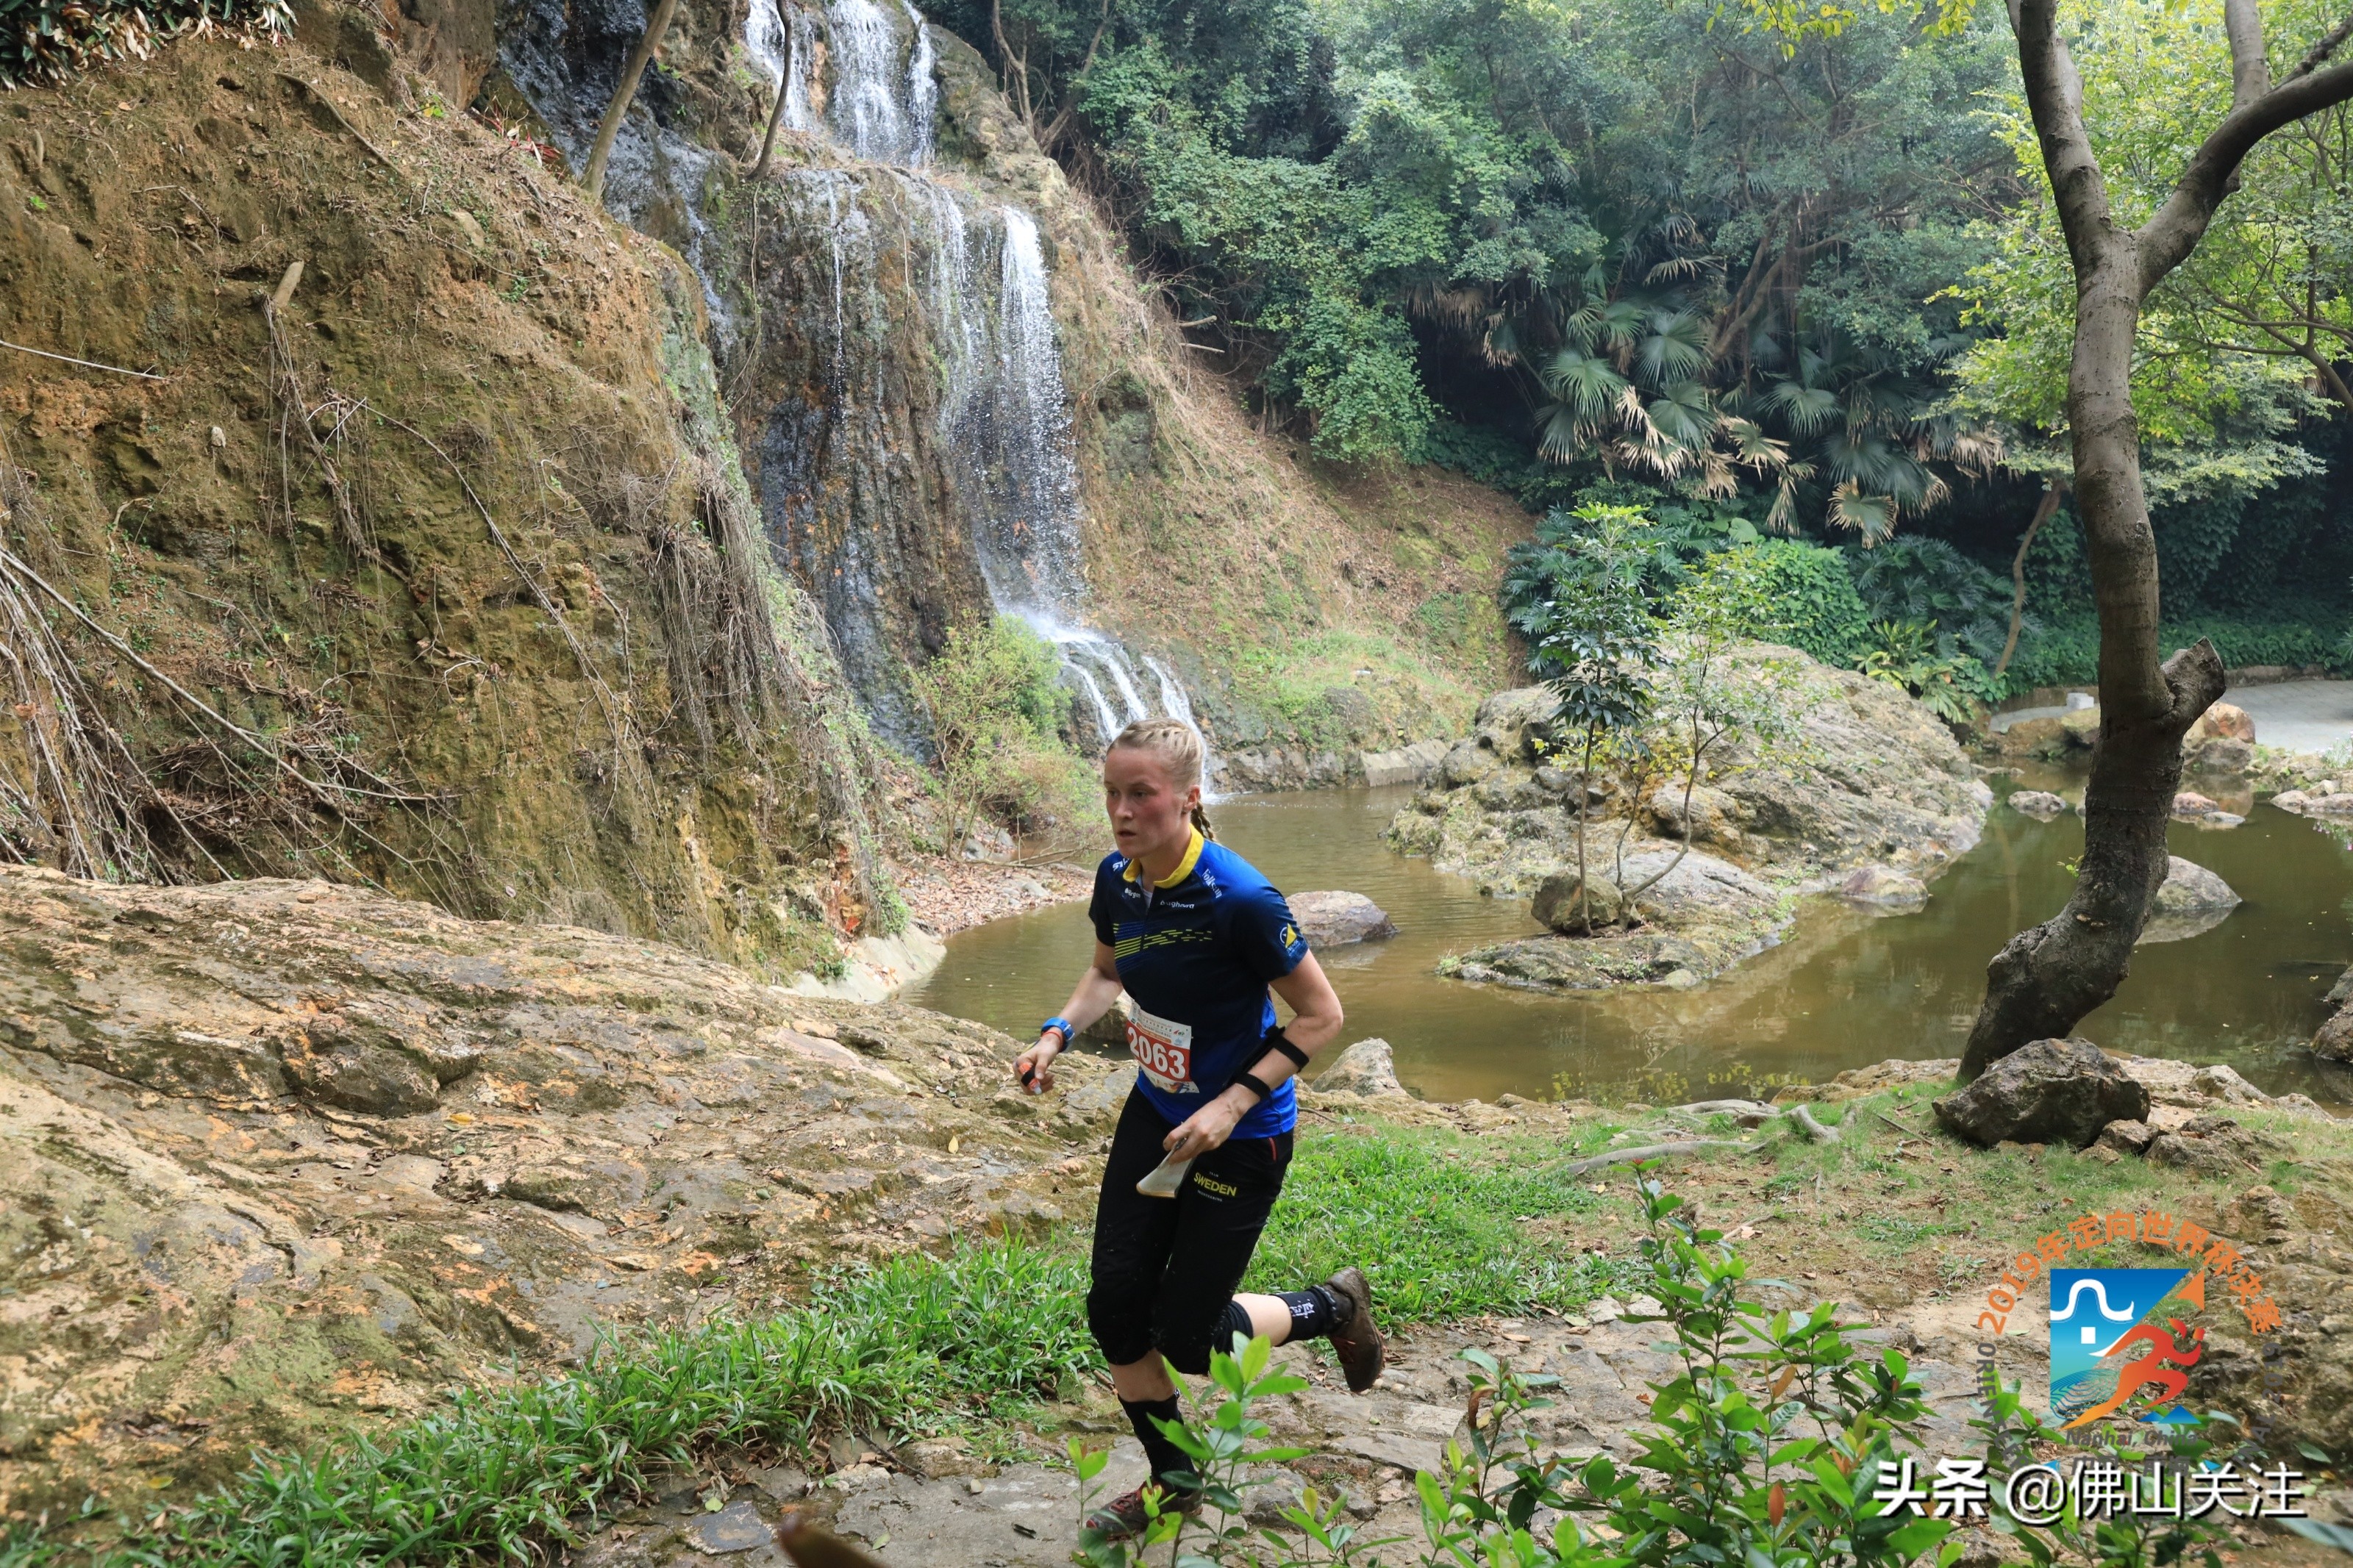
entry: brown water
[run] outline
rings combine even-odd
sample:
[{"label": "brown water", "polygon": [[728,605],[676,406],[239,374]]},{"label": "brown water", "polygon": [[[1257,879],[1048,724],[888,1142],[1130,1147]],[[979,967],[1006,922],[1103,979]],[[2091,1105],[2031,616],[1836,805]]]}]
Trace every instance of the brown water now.
[{"label": "brown water", "polygon": [[[1536,931],[1524,900],[1498,900],[1385,847],[1381,832],[1409,790],[1356,790],[1240,797],[1216,809],[1220,837],[1285,889],[1344,889],[1367,894],[1392,914],[1399,937],[1320,953],[1349,1015],[1344,1039],[1388,1038],[1408,1085],[1434,1099],[1574,1093],[1661,1101],[1707,1097],[1787,1081],[1820,1081],[1844,1068],[1885,1059],[1957,1056],[1982,992],[1985,963],[2010,935],[2063,905],[2083,836],[2076,816],[2041,825],[1998,805],[1980,846],[1935,881],[1925,911],[1873,918],[1828,899],[1810,900],[1787,942],[1690,992],[1643,990],[1556,997],[1441,979],[1432,971],[1443,955]],[[2085,1020],[2079,1032],[2112,1048],[2232,1066],[2270,1092],[2300,1089],[2329,1104],[2353,1104],[2353,1072],[2314,1061],[2303,1048],[2327,1014],[2321,998],[2353,957],[2353,852],[2325,828],[2262,805],[2236,830],[2173,829],[2172,851],[2219,872],[2246,900],[2215,929],[2181,942],[2142,946],[2118,997]],[[907,999],[1024,1036],[1061,1005],[1092,949],[1083,909],[1066,905],[982,925],[950,939],[945,964]]]}]

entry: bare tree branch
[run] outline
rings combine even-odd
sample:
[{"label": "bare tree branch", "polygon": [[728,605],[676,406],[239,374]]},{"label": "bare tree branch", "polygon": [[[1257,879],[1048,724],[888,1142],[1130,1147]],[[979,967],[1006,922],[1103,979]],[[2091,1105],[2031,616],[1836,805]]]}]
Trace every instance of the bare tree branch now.
[{"label": "bare tree branch", "polygon": [[2272,86],[2257,0],[2224,0],[2224,24],[2232,59],[2234,110],[2253,103],[2270,90]]},{"label": "bare tree branch", "polygon": [[2312,47],[2287,78],[2289,81],[2308,75],[2331,58],[2348,37],[2353,37],[2353,13],[2348,13],[2346,19]]}]

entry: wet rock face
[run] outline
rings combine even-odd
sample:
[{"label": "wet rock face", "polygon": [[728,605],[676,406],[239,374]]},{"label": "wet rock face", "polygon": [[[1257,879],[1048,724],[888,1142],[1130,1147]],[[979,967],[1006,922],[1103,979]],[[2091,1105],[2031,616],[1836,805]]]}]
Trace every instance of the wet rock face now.
[{"label": "wet rock face", "polygon": [[2073,1038],[2036,1041],[1997,1061],[1974,1083],[1933,1103],[1937,1121],[1957,1135],[1984,1148],[2006,1142],[2088,1147],[2111,1121],[2145,1122],[2149,1113],[2150,1091],[2090,1041]]},{"label": "wet rock face", "polygon": [[574,928],[465,921],[424,906],[322,883],[261,880],[180,889],[88,884],[40,870],[0,867],[0,1363],[19,1369],[0,1404],[0,1510],[78,1500],[93,1477],[127,1467],[208,1480],[242,1466],[251,1442],[294,1447],[353,1423],[423,1411],[451,1384],[565,1363],[607,1328],[670,1324],[778,1303],[811,1267],[916,1246],[954,1232],[1032,1230],[1083,1213],[1092,1184],[1065,1162],[1109,1125],[1130,1074],[1080,1054],[1057,1066],[1063,1090],[1041,1100],[1006,1092],[1016,1043],[983,1027],[909,1008],[798,996],[683,951]]}]

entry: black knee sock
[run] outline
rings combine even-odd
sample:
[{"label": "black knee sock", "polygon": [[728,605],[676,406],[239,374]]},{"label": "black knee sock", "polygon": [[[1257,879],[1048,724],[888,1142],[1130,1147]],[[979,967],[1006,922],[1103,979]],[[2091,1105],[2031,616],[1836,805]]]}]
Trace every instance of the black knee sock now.
[{"label": "black knee sock", "polygon": [[1192,1472],[1193,1461],[1160,1429],[1154,1418],[1174,1422],[1180,1418],[1179,1402],[1174,1395],[1161,1400],[1143,1401],[1124,1400],[1120,1401],[1143,1447],[1154,1479],[1165,1487],[1172,1484],[1167,1478],[1176,1472]]},{"label": "black knee sock", "polygon": [[1346,1307],[1328,1289],[1318,1285],[1303,1291],[1277,1293],[1277,1299],[1282,1300],[1293,1318],[1289,1339],[1295,1341],[1324,1337],[1331,1333],[1346,1320]]}]

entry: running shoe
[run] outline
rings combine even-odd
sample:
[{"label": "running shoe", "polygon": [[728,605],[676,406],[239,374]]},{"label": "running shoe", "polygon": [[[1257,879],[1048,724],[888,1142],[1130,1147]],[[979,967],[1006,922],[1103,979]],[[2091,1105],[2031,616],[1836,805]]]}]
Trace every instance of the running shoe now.
[{"label": "running shoe", "polygon": [[[1145,1503],[1143,1488],[1131,1490],[1093,1510],[1082,1521],[1082,1530],[1098,1541],[1125,1540],[1142,1534],[1152,1521]],[[1163,1515],[1173,1512],[1190,1514],[1198,1511],[1201,1505],[1200,1493],[1195,1489],[1170,1486],[1163,1488],[1158,1510]]]},{"label": "running shoe", "polygon": [[1332,1331],[1328,1338],[1338,1357],[1351,1392],[1361,1393],[1370,1388],[1385,1368],[1385,1343],[1372,1319],[1369,1284],[1359,1269],[1352,1266],[1334,1274],[1323,1287],[1340,1299],[1346,1313],[1342,1322]]}]

